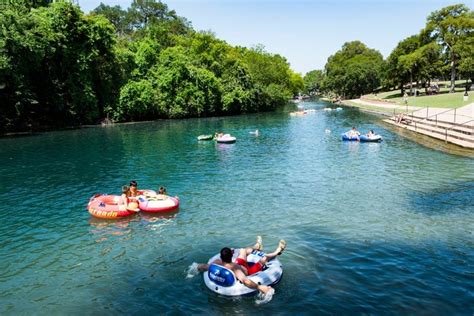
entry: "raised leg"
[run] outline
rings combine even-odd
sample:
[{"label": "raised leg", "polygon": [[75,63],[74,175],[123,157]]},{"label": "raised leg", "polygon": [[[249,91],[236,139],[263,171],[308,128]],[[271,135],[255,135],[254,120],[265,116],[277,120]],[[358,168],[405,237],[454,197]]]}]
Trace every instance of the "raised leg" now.
[{"label": "raised leg", "polygon": [[246,254],[247,256],[255,250],[261,251],[263,248],[263,243],[262,238],[261,236],[257,236],[255,244],[253,246],[245,248]]},{"label": "raised leg", "polygon": [[286,241],[282,239],[282,241],[281,239],[277,248],[276,248],[274,252],[265,254],[265,257],[261,258],[259,262],[263,265],[267,263],[270,260],[274,258],[278,255],[279,255],[285,250],[286,246]]}]

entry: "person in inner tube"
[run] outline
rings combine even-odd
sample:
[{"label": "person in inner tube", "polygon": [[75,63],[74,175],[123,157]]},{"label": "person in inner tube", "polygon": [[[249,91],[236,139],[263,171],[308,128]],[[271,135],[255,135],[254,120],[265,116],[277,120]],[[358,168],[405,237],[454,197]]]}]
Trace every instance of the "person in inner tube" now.
[{"label": "person in inner tube", "polygon": [[353,128],[349,131],[349,137],[354,138],[355,138],[359,139],[360,133],[355,127],[351,127]]},{"label": "person in inner tube", "polygon": [[161,195],[167,195],[167,192],[165,187],[161,186],[158,191],[158,194]]},{"label": "person in inner tube", "polygon": [[[247,256],[255,250],[261,251],[263,249],[263,245],[261,237],[257,235],[257,240],[254,246],[240,249],[240,251],[235,263],[232,262],[233,250],[227,247],[222,248],[220,252],[220,259],[216,259],[212,264],[217,264],[223,266],[228,269],[233,271],[237,279],[249,288],[256,289],[265,294],[272,289],[271,286],[260,285],[248,279],[247,276],[254,274],[262,270],[262,269],[267,262],[283,252],[286,247],[286,241],[282,239],[274,252],[265,254],[258,262],[251,266],[248,265],[247,260]],[[199,264],[197,268],[201,272],[208,271],[210,264]]]},{"label": "person in inner tube", "polygon": [[129,202],[128,196],[129,192],[129,187],[127,186],[122,186],[122,192],[119,203],[118,202],[119,208],[119,210],[123,211],[126,210]]},{"label": "person in inner tube", "polygon": [[375,134],[373,130],[369,130],[369,132],[365,135],[370,138],[371,137],[375,136]]},{"label": "person in inner tube", "polygon": [[128,209],[137,209],[138,207],[138,202],[137,198],[139,194],[138,191],[138,186],[137,182],[133,180],[130,183],[128,194],[127,196],[128,200]]}]

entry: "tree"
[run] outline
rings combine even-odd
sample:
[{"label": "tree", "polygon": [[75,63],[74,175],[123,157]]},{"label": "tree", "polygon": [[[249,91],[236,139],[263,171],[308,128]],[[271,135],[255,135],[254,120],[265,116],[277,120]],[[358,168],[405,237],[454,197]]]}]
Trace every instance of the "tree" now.
[{"label": "tree", "polygon": [[324,78],[324,74],[322,70],[313,70],[309,72],[304,76],[304,89],[305,93],[310,94],[318,93],[321,89],[321,85]]},{"label": "tree", "polygon": [[66,0],[46,5],[46,1],[38,2],[38,7],[32,8],[31,1],[19,0],[0,12],[0,93],[0,131],[9,131],[70,126],[95,123],[107,115],[120,121],[233,114],[270,110],[283,103],[303,89],[303,80],[299,74],[293,72],[285,58],[277,54],[270,54],[261,47],[253,49],[234,47],[219,39],[209,32],[195,32],[184,18],[179,17],[162,2],[151,0],[136,0],[128,11],[101,4],[89,15],[84,15],[80,8]]},{"label": "tree", "polygon": [[[466,91],[469,91],[470,87],[474,81],[474,36],[468,36],[459,41],[456,45],[456,50],[459,51],[460,59],[458,67],[459,73],[466,77]],[[467,79],[471,79],[469,84]]]},{"label": "tree", "polygon": [[[466,6],[462,4],[455,5],[451,5],[434,12],[429,15],[426,28],[429,34],[442,46],[450,64],[451,72],[451,83],[450,92],[454,92],[455,90],[456,69],[462,54],[461,48],[465,46],[461,45],[458,45],[458,43],[474,36],[474,13]],[[472,45],[470,49],[472,50]]]},{"label": "tree", "polygon": [[173,25],[174,31],[180,34],[182,30],[186,31],[189,27],[188,23],[184,18],[178,17],[174,10],[169,10],[167,5],[161,1],[151,0],[134,0],[129,8],[128,13],[131,25],[135,30],[146,29],[151,25],[162,24],[170,24],[167,26]]},{"label": "tree", "polygon": [[242,49],[242,55],[243,61],[247,68],[252,79],[255,84],[256,94],[256,104],[258,104],[257,110],[263,111],[268,110],[273,110],[278,105],[284,103],[294,95],[303,89],[301,77],[292,77],[293,73],[286,59],[278,54],[271,54],[265,51],[263,46],[258,46],[252,49]]},{"label": "tree", "polygon": [[118,34],[122,35],[131,31],[129,24],[129,19],[127,11],[122,9],[119,5],[113,6],[106,5],[102,3],[92,11],[93,14],[102,15],[106,17],[115,27],[115,29]]},{"label": "tree", "polygon": [[178,118],[196,116],[205,116],[212,115],[219,112],[221,96],[221,90],[218,80],[213,73],[206,69],[194,66],[182,47],[175,47],[173,48],[168,48],[160,54],[159,61],[156,67],[153,71],[154,78],[159,95],[159,107],[160,113],[172,118]]},{"label": "tree", "polygon": [[6,10],[0,14],[0,25],[3,30],[3,35],[0,41],[0,81],[4,86],[0,91],[0,103],[2,114],[0,128],[4,130],[22,130],[47,126],[61,127],[67,125],[75,125],[94,122],[103,114],[106,107],[116,102],[117,83],[114,78],[116,67],[114,48],[115,44],[113,26],[104,18],[97,16],[84,16],[78,7],[67,2],[60,2],[32,10],[26,7],[16,6]]},{"label": "tree", "polygon": [[113,119],[121,121],[138,120],[154,117],[159,113],[158,100],[158,92],[150,80],[143,79],[143,80],[129,82],[121,88],[119,104],[113,115]]},{"label": "tree", "polygon": [[404,93],[404,84],[407,82],[412,82],[413,78],[410,75],[411,61],[407,60],[404,60],[403,56],[408,55],[416,51],[420,46],[420,40],[419,35],[413,35],[399,42],[396,47],[391,53],[387,59],[386,64],[385,71],[385,75],[384,86],[389,87],[394,86],[398,84],[400,87],[402,96]]},{"label": "tree", "polygon": [[379,87],[382,75],[383,59],[382,55],[377,51],[373,49],[369,49],[366,45],[359,41],[352,41],[344,44],[341,50],[329,57],[325,67],[326,76],[323,84],[325,88],[345,98],[350,98],[357,97],[363,94],[371,92]]}]

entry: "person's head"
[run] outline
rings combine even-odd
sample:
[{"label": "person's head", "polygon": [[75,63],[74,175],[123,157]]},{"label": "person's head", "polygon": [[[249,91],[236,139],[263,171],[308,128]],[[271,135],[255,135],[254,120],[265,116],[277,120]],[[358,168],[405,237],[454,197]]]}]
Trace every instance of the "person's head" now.
[{"label": "person's head", "polygon": [[129,192],[134,195],[137,194],[137,185],[136,181],[131,181],[129,189]]},{"label": "person's head", "polygon": [[372,130],[369,131],[373,134],[374,134],[374,131]]},{"label": "person's head", "polygon": [[129,187],[125,185],[126,186],[122,186],[122,192],[123,194],[127,194],[129,190]]},{"label": "person's head", "polygon": [[231,249],[227,247],[225,247],[221,249],[220,254],[221,260],[225,263],[231,263],[232,261],[233,254]]},{"label": "person's head", "polygon": [[352,129],[354,131],[357,129],[353,126]]}]

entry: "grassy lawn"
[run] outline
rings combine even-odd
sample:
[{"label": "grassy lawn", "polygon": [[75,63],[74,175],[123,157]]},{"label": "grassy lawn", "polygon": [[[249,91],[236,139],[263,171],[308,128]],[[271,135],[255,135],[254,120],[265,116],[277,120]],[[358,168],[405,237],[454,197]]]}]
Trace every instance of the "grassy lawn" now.
[{"label": "grassy lawn", "polygon": [[[457,92],[455,93],[442,93],[437,95],[425,96],[412,97],[408,97],[408,106],[427,107],[454,108],[461,107],[474,102],[474,93],[472,92],[469,94],[468,101],[463,101],[463,96],[464,92]],[[403,98],[399,97],[391,99],[399,104],[403,105]]]},{"label": "grassy lawn", "polygon": [[[456,80],[456,86],[455,93],[449,95],[449,89],[450,81],[439,81],[438,84],[440,88],[440,93],[436,95],[425,95],[425,89],[418,89],[418,97],[408,96],[408,105],[412,106],[423,107],[457,108],[474,102],[474,92],[471,91],[467,102],[463,101],[463,97],[465,81],[463,80]],[[397,104],[404,105],[403,98],[399,90],[394,90],[390,91],[382,92],[375,94],[369,94],[364,97],[376,100],[378,99],[390,101]]]}]

